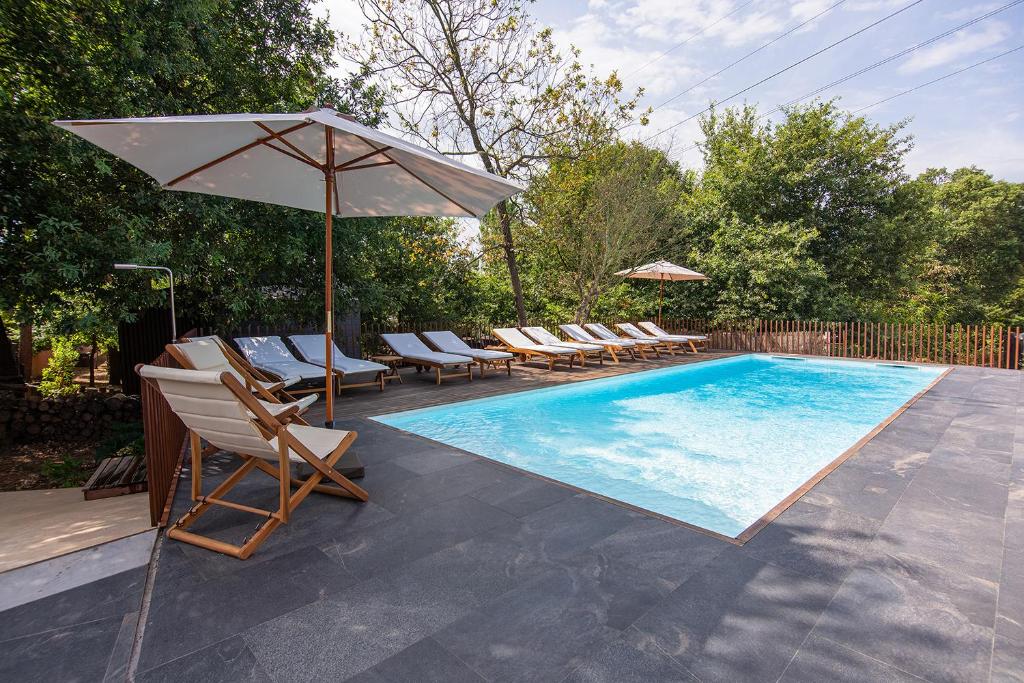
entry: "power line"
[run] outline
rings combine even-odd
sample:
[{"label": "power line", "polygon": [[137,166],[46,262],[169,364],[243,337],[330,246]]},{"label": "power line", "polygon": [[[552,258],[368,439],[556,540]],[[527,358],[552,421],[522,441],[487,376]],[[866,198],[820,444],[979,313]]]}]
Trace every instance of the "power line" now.
[{"label": "power line", "polygon": [[753,56],[782,39],[790,35],[848,1],[840,0],[839,1],[808,19],[760,46],[700,81],[695,83],[651,109],[651,111],[657,110],[672,102],[728,70]]},{"label": "power line", "polygon": [[923,0],[914,0],[914,1],[895,11],[856,31],[779,70],[751,85],[746,87],[694,114],[649,136],[641,141],[645,143],[656,137],[685,123],[709,111],[717,104],[725,103],[782,74],[867,31],[925,1]]},{"label": "power line", "polygon": [[810,92],[790,100],[763,114],[758,118],[765,118],[787,107],[819,94],[835,86],[846,82],[922,48],[932,44],[946,37],[1023,3],[1024,0],[1015,0],[1009,3],[914,45],[820,87]]},{"label": "power line", "polygon": [[756,0],[749,0],[713,22],[704,26],[690,35],[682,41],[676,44],[642,65],[623,77],[623,80],[629,79],[640,71],[663,58],[680,47],[703,34],[718,24],[752,4]]},{"label": "power line", "polygon": [[[939,77],[917,85],[850,112],[852,114],[856,114],[902,96],[942,81],[1006,56],[1013,53],[1024,49],[1024,44],[1016,47],[970,65],[956,70]],[[698,142],[680,150],[679,155],[694,149],[700,146]]]},{"label": "power line", "polygon": [[877,101],[873,103],[857,109],[851,112],[853,114],[866,110],[907,94],[942,81],[1010,54],[1024,49],[1024,44],[1016,47],[994,56],[962,68],[937,78],[918,85]]}]

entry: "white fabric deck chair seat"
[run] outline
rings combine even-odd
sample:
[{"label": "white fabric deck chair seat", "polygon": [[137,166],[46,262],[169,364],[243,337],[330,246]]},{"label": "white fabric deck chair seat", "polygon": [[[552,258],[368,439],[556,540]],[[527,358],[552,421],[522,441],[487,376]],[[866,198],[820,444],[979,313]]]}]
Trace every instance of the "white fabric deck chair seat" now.
[{"label": "white fabric deck chair seat", "polygon": [[[382,391],[385,387],[383,376],[389,370],[388,366],[371,361],[347,356],[338,349],[336,344],[332,342],[333,350],[333,370],[339,377],[339,387],[351,388],[365,386],[378,386]],[[287,338],[298,351],[304,361],[320,367],[326,367],[326,336],[321,334],[291,335]],[[346,376],[351,376],[355,381],[344,383]],[[367,376],[374,377],[374,381],[365,381]]]},{"label": "white fabric deck chair seat", "polygon": [[457,367],[463,365],[467,365],[468,379],[472,380],[472,366],[475,362],[473,358],[467,355],[439,352],[431,349],[413,333],[385,333],[380,336],[392,350],[405,361],[415,365],[434,368],[436,372],[436,383],[440,384],[442,379],[441,370],[445,368]]},{"label": "white fabric deck chair seat", "polygon": [[555,360],[569,360],[570,370],[576,358],[580,360],[581,366],[585,364],[585,355],[582,351],[564,346],[556,346],[536,343],[516,328],[496,328],[491,331],[512,353],[522,355],[527,360],[534,356],[539,356],[547,358],[549,371],[553,369]]},{"label": "white fabric deck chair seat", "polygon": [[520,328],[523,333],[540,344],[552,346],[562,346],[577,350],[585,354],[597,354],[600,363],[603,364],[603,354],[606,349],[604,346],[596,344],[567,341],[562,340],[543,327],[534,326]]},{"label": "white fabric deck chair seat", "polygon": [[478,363],[480,370],[480,376],[484,377],[484,369],[487,364],[497,367],[504,362],[508,374],[511,375],[511,362],[514,358],[513,354],[507,352],[490,349],[482,349],[470,347],[464,340],[451,331],[425,331],[421,335],[439,352],[471,357]]},{"label": "white fabric deck chair seat", "polygon": [[323,381],[326,391],[326,373],[324,368],[298,360],[287,348],[279,336],[265,336],[261,337],[239,337],[233,339],[249,363],[261,371],[283,378],[295,378],[297,382],[308,384]]},{"label": "white fabric deck chair seat", "polygon": [[[288,523],[291,511],[313,490],[363,501],[368,499],[366,492],[335,470],[334,466],[356,438],[355,432],[325,429],[297,423],[284,423],[277,420],[263,401],[258,400],[229,372],[195,371],[142,365],[137,370],[144,380],[155,382],[170,407],[190,431],[192,458],[192,499],[197,502],[168,532],[168,537],[244,559],[250,555],[280,523]],[[196,534],[186,529],[214,504],[261,515],[265,519],[253,535],[239,546]],[[280,506],[277,512],[255,508],[221,498],[252,469],[260,469],[279,481]],[[234,453],[244,460],[244,464],[207,495],[202,494],[202,451],[200,439],[204,439],[218,449]],[[291,462],[312,466],[313,474],[305,480],[291,477]],[[325,477],[338,486],[320,485]]]}]

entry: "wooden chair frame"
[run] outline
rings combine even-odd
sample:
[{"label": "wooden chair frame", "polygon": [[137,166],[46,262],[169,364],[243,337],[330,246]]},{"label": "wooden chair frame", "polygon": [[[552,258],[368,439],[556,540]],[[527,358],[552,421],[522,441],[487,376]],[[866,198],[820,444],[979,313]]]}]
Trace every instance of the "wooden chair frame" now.
[{"label": "wooden chair frame", "polygon": [[[479,365],[479,375],[481,379],[485,377],[485,368],[489,366],[496,370],[500,370],[501,366],[505,366],[508,376],[511,376],[511,358],[504,359],[490,358],[480,358],[474,357],[473,360]],[[439,353],[453,353],[460,355],[454,351],[444,351],[427,336],[424,334],[422,335],[424,343]]]},{"label": "wooden chair frame", "polygon": [[436,384],[440,385],[443,379],[449,379],[461,377],[461,373],[455,374],[442,375],[442,369],[458,369],[461,365],[466,365],[467,378],[471,383],[472,379],[472,366],[479,363],[475,360],[468,363],[436,363],[422,359],[403,356],[404,362],[415,366],[418,372],[431,367],[435,371]]},{"label": "wooden chair frame", "polygon": [[[293,511],[312,491],[366,502],[369,496],[367,492],[333,468],[358,436],[355,431],[348,432],[331,453],[322,460],[289,432],[287,418],[282,422],[282,415],[272,416],[237,379],[227,371],[219,375],[222,382],[255,417],[253,423],[267,440],[277,436],[279,457],[276,467],[263,458],[238,452],[244,463],[208,494],[202,494],[202,467],[203,449],[197,432],[190,431],[191,469],[191,499],[196,502],[167,532],[167,537],[245,560],[259,548],[279,525],[289,521]],[[265,518],[253,533],[240,546],[191,532],[189,528],[214,505],[251,513]],[[277,479],[279,487],[279,505],[277,510],[267,510],[226,500],[222,498],[255,468]],[[290,451],[294,452],[314,470],[308,478],[292,477]],[[334,486],[321,484],[326,477]]]},{"label": "wooden chair frame", "polygon": [[[223,350],[229,357],[233,356],[251,368],[251,371],[260,376],[268,378],[267,381],[281,382],[284,378],[268,370],[259,370],[240,354],[238,353],[225,342],[220,340],[220,344]],[[323,387],[317,386],[298,388],[290,388],[288,392],[292,395],[306,394],[322,392],[326,394],[333,386],[333,382],[328,382],[326,374],[326,369],[321,366],[317,366],[323,368],[325,374],[324,379],[325,383]]]},{"label": "wooden chair frame", "polygon": [[[521,332],[539,344],[553,346],[563,345],[567,348],[575,350],[581,355],[581,367],[584,363],[586,358],[591,357],[596,355],[600,365],[603,365],[605,350],[609,351],[615,363],[619,363],[617,357],[613,351],[600,344],[593,344],[603,348],[590,350],[582,349],[576,349],[576,347],[564,344],[559,339],[559,343],[542,341],[533,335],[526,331],[526,328],[520,328]],[[541,328],[546,332],[557,339],[556,335],[551,334],[548,330]],[[582,343],[591,344],[591,342],[572,342],[575,343]]]},{"label": "wooden chair frame", "polygon": [[[706,336],[702,339],[688,339],[684,342],[673,342],[679,344],[686,343],[694,354],[699,353],[697,346],[698,344],[706,353],[708,350],[708,345]],[[690,336],[684,331],[678,336]],[[646,332],[649,330],[647,330],[637,325],[638,328]]]},{"label": "wooden chair frame", "polygon": [[559,360],[568,360],[570,371],[573,367],[574,361],[578,359],[581,367],[585,367],[585,356],[582,352],[578,351],[572,354],[560,354],[522,347],[515,346],[507,342],[501,335],[494,331],[495,336],[503,343],[507,351],[516,355],[520,356],[522,362],[530,362],[533,357],[545,358],[547,361],[548,370],[553,371],[555,362]]}]

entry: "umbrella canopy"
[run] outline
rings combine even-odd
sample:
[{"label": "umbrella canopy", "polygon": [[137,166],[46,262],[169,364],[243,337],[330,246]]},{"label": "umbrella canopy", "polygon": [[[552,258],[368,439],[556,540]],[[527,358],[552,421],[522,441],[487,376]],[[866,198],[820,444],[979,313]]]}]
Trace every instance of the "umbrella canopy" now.
[{"label": "umbrella canopy", "polygon": [[[331,228],[333,215],[352,217],[387,216],[433,216],[480,217],[499,202],[525,189],[519,184],[460,163],[432,151],[368,127],[328,107],[290,114],[239,114],[59,121],[53,123],[99,146],[152,176],[163,188],[244,199],[326,213],[326,255],[325,284],[327,385],[331,388],[332,364]],[[327,390],[327,423],[333,424],[333,391]]]},{"label": "umbrella canopy", "polygon": [[655,279],[661,281],[659,297],[658,324],[661,325],[665,281],[687,281],[708,280],[707,276],[692,270],[671,263],[667,261],[660,260],[648,264],[616,272],[616,275],[632,278],[643,279]]},{"label": "umbrella canopy", "polygon": [[667,261],[660,260],[655,262],[617,272],[616,275],[633,278],[675,281],[700,280],[708,280],[707,276],[692,270],[671,263]]}]

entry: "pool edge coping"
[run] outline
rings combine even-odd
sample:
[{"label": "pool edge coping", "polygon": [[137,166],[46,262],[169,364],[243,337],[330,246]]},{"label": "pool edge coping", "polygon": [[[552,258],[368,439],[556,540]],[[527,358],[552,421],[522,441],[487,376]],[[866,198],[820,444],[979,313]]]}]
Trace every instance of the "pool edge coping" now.
[{"label": "pool edge coping", "polygon": [[[736,546],[742,547],[792,505],[861,449],[954,370],[956,366],[948,365],[940,374],[850,447],[813,475],[776,505],[737,535],[733,537],[660,513],[503,462],[379,421],[373,415],[365,418],[387,429],[445,447],[529,477],[557,485],[575,492],[587,495],[611,504],[691,530]],[[822,357],[797,354],[763,354],[756,352],[747,352],[725,357],[731,358],[747,355],[775,355],[815,359]],[[439,404],[405,412],[416,412],[450,404]],[[842,359],[829,357],[825,360],[840,360],[869,361],[871,359]],[[912,366],[930,367],[934,364],[906,363]],[[696,363],[709,362],[723,359],[708,359]],[[597,380],[579,380],[585,382]]]}]

